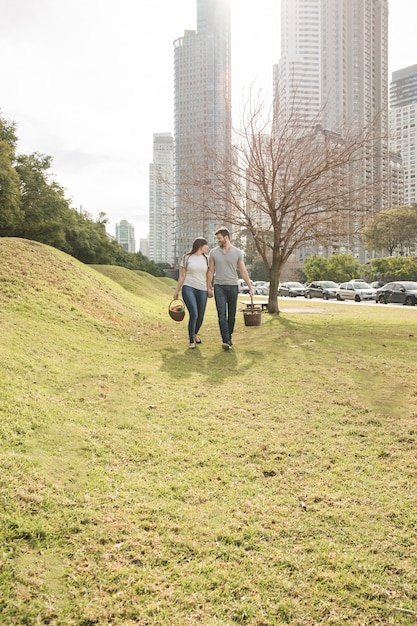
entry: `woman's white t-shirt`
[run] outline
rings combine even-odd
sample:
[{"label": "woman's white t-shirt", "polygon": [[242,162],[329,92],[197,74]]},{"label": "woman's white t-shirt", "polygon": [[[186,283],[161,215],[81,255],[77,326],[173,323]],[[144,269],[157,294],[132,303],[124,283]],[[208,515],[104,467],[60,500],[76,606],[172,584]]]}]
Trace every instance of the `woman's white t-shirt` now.
[{"label": "woman's white t-shirt", "polygon": [[204,254],[198,255],[194,254],[190,255],[186,253],[182,258],[180,266],[186,268],[186,275],[183,284],[197,289],[207,291],[207,286],[206,277],[208,266],[207,258]]}]

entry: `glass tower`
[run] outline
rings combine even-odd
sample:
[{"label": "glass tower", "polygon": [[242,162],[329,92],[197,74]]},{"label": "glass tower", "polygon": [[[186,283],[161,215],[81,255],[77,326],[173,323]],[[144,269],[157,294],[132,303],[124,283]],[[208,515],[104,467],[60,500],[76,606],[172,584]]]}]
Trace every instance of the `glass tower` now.
[{"label": "glass tower", "polygon": [[135,241],[134,226],[125,220],[121,220],[115,227],[115,231],[116,239],[120,246],[127,252],[131,253],[135,253]]},{"label": "glass tower", "polygon": [[176,249],[175,254],[177,263],[184,252],[190,248],[193,239],[200,236],[206,237],[209,243],[214,243],[213,231],[226,221],[227,207],[217,200],[213,191],[214,182],[206,172],[215,170],[217,163],[226,162],[231,153],[231,66],[230,43],[230,13],[229,0],[197,0],[197,30],[187,30],[182,37],[174,41],[174,171],[176,227]]}]

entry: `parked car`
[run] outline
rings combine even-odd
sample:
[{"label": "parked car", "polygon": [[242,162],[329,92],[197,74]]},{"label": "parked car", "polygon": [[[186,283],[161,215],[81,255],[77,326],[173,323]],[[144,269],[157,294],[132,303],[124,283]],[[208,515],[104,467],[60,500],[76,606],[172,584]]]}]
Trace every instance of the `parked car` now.
[{"label": "parked car", "polygon": [[336,296],[337,300],[353,300],[357,302],[364,300],[375,300],[376,290],[367,283],[360,280],[350,280],[352,281],[341,283],[336,290]]},{"label": "parked car", "polygon": [[375,282],[371,282],[370,285],[373,288],[378,289],[383,286],[384,286],[384,282],[380,281],[373,281]]},{"label": "parked car", "polygon": [[278,296],[287,296],[291,297],[304,296],[305,294],[305,286],[298,282],[284,282],[279,285],[278,292]]},{"label": "parked car", "polygon": [[244,294],[248,294],[249,292],[249,288],[245,281],[242,279],[238,279],[238,289],[239,293]]},{"label": "parked car", "polygon": [[375,298],[376,302],[387,304],[390,303],[399,303],[412,306],[416,305],[417,301],[417,282],[409,281],[398,281],[394,282],[390,282],[376,290],[376,294]]},{"label": "parked car", "polygon": [[265,281],[254,281],[253,283],[254,293],[257,295],[268,295],[269,293],[269,285],[270,284]]},{"label": "parked car", "polygon": [[306,288],[305,293],[305,298],[311,298],[315,297],[322,298],[326,300],[332,298],[336,298],[336,290],[338,286],[334,281],[314,281],[309,284]]},{"label": "parked car", "polygon": [[262,288],[262,295],[269,295],[270,286],[270,282],[265,282],[265,283]]}]

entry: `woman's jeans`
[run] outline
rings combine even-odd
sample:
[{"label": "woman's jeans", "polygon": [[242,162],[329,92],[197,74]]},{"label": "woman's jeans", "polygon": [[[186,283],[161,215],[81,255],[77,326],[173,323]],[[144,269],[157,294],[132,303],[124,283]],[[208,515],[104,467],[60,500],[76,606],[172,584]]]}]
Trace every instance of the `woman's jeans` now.
[{"label": "woman's jeans", "polygon": [[224,285],[214,284],[214,294],[218,316],[218,320],[223,343],[227,343],[231,342],[233,332],[235,324],[238,294],[238,285]]},{"label": "woman's jeans", "polygon": [[208,294],[207,291],[200,290],[183,284],[182,289],[182,296],[185,304],[189,312],[189,321],[188,325],[189,339],[190,343],[195,343],[195,335],[198,334],[202,324],[206,307]]}]

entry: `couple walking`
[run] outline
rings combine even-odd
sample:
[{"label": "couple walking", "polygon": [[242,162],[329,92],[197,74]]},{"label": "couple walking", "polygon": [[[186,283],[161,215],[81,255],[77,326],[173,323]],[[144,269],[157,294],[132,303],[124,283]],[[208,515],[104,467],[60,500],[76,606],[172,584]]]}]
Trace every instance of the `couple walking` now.
[{"label": "couple walking", "polygon": [[214,296],[218,315],[218,321],[224,350],[230,350],[232,346],[232,336],[235,323],[238,293],[238,281],[237,268],[249,287],[249,294],[253,296],[250,278],[243,260],[243,252],[231,244],[229,230],[223,226],[214,233],[218,244],[208,255],[208,243],[206,239],[200,238],[195,239],[190,250],[182,258],[180,265],[180,274],[173,299],[177,299],[181,289],[184,302],[189,312],[189,321],[188,326],[190,349],[195,349],[197,344],[201,344],[199,333],[203,321],[208,297]]}]

